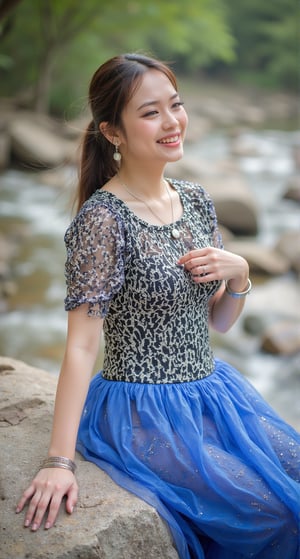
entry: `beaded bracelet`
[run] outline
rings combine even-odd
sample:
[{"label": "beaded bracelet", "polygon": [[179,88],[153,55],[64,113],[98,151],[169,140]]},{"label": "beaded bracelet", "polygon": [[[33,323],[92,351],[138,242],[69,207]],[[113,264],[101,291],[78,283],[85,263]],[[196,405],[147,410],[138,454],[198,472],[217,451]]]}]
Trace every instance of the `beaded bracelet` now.
[{"label": "beaded bracelet", "polygon": [[60,468],[69,470],[74,474],[76,470],[76,466],[75,462],[68,458],[66,458],[61,456],[51,457],[53,456],[46,458],[42,463],[40,467],[40,469],[49,468]]},{"label": "beaded bracelet", "polygon": [[248,294],[249,294],[252,288],[252,284],[250,278],[248,278],[247,282],[247,287],[244,291],[238,292],[232,291],[229,286],[228,284],[228,280],[225,281],[225,287],[226,291],[231,297],[235,298],[239,298],[244,297]]}]

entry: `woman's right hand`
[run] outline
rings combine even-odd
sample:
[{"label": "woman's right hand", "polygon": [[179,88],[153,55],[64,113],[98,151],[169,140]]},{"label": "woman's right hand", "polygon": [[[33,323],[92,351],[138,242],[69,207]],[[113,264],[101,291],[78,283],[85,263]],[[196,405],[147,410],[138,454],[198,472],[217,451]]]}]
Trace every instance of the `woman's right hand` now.
[{"label": "woman's right hand", "polygon": [[40,470],[33,480],[30,486],[26,489],[17,505],[16,512],[20,513],[28,501],[29,505],[25,516],[24,527],[31,527],[32,532],[38,530],[44,518],[44,516],[46,520],[44,528],[48,529],[52,527],[57,517],[62,500],[66,495],[66,511],[71,514],[77,502],[78,496],[78,487],[76,479],[74,475],[71,471],[60,468],[46,468]]}]

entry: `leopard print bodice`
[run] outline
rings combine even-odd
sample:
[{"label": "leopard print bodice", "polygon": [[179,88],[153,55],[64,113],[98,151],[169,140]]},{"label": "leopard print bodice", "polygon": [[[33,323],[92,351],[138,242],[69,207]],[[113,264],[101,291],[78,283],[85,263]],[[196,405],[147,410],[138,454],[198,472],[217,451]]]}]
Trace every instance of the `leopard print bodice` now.
[{"label": "leopard print bodice", "polygon": [[109,192],[98,189],[83,206],[68,228],[65,237],[67,252],[66,270],[67,294],[65,301],[65,310],[71,310],[83,303],[88,303],[88,314],[104,318],[105,354],[102,374],[105,379],[143,383],[172,383],[192,381],[210,375],[215,365],[209,340],[208,321],[208,300],[219,288],[220,282],[197,284],[192,281],[189,273],[177,264],[178,258],[189,250],[210,245],[222,248],[222,243],[218,229],[214,207],[210,198],[201,186],[189,182],[168,179],[180,196],[184,213],[175,224],[180,233],[180,239],[173,239],[171,233],[174,224],[160,226],[148,224],[133,213],[124,202]]}]

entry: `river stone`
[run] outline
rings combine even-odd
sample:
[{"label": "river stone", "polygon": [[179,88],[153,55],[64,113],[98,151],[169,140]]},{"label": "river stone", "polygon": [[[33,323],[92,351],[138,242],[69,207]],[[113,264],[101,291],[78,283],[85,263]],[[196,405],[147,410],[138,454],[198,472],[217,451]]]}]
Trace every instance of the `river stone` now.
[{"label": "river stone", "polygon": [[232,139],[231,146],[231,152],[234,156],[241,157],[255,157],[259,155],[259,151],[257,143],[255,139],[250,137],[250,135],[242,135],[242,134]]},{"label": "river stone", "polygon": [[219,223],[233,232],[240,235],[256,235],[258,232],[258,211],[256,203],[248,185],[239,172],[235,170],[235,165],[233,161],[228,160],[221,163],[221,167],[213,166],[202,160],[195,153],[195,156],[184,157],[182,161],[177,162],[167,167],[167,176],[199,183],[203,186],[213,199]]},{"label": "river stone", "polygon": [[278,240],[276,244],[275,249],[277,251],[290,261],[291,266],[293,270],[300,274],[300,231],[291,231],[293,230],[284,232]]},{"label": "river stone", "polygon": [[22,362],[5,357],[0,357],[0,434],[2,473],[0,492],[0,555],[1,559],[107,559],[179,559],[175,549],[167,526],[152,507],[118,486],[101,470],[78,455],[76,459],[78,467],[77,477],[80,489],[79,503],[70,517],[62,508],[54,527],[46,532],[42,527],[36,534],[23,527],[24,513],[16,515],[14,511],[19,497],[28,485],[38,466],[44,458],[49,439],[57,377],[46,372],[29,366]]},{"label": "river stone", "polygon": [[70,160],[72,151],[75,151],[74,143],[64,138],[49,127],[46,126],[44,120],[40,122],[36,117],[35,120],[31,114],[27,115],[22,113],[11,120],[9,131],[12,152],[15,158],[30,165],[40,168],[51,168]]},{"label": "river stone", "polygon": [[295,354],[300,352],[300,326],[299,322],[285,319],[278,321],[271,325],[269,325],[263,334],[262,339],[262,349],[268,352],[277,354],[286,355]]},{"label": "river stone", "polygon": [[225,248],[229,251],[238,254],[246,259],[248,262],[251,273],[261,273],[271,275],[281,275],[287,273],[291,266],[288,258],[279,251],[269,247],[261,245],[257,241],[234,240],[226,243]]},{"label": "river stone", "polygon": [[289,180],[286,187],[286,190],[283,196],[284,199],[288,199],[292,200],[296,202],[300,202],[300,175],[298,174],[289,178]]},{"label": "river stone", "polygon": [[10,141],[9,137],[6,132],[7,131],[0,131],[0,170],[4,170],[5,169],[9,166],[10,160]]}]

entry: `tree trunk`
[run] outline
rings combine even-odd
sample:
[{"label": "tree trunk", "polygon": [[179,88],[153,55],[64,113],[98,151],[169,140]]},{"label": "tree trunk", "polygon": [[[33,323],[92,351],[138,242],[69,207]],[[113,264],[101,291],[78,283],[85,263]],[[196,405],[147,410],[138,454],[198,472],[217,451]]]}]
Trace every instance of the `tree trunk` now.
[{"label": "tree trunk", "polygon": [[7,16],[7,15],[10,11],[16,7],[16,5],[20,3],[20,0],[2,0],[0,3],[0,20]]},{"label": "tree trunk", "polygon": [[47,114],[49,111],[49,96],[52,80],[52,76],[54,64],[55,56],[55,48],[49,48],[42,59],[40,67],[39,75],[36,83],[34,99],[34,110],[38,113],[42,113]]}]

